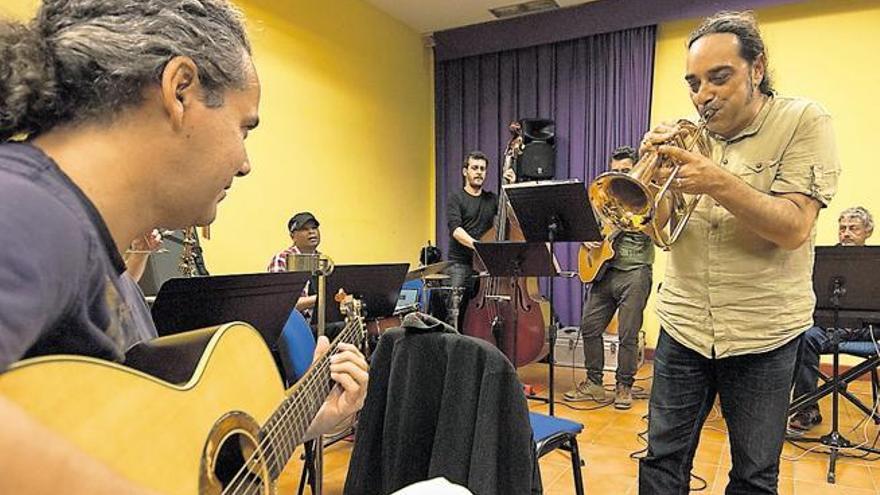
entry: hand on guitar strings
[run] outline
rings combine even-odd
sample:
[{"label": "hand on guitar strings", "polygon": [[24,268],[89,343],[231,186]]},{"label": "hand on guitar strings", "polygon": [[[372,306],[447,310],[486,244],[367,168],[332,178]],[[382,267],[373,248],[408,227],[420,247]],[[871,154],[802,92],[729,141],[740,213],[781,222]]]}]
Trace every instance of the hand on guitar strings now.
[{"label": "hand on guitar strings", "polygon": [[[330,369],[331,377],[336,384],[319,411],[312,423],[306,437],[313,438],[326,433],[362,408],[366,397],[368,380],[368,365],[362,353],[353,345],[346,343],[340,343],[336,351],[330,358]],[[326,336],[320,336],[317,341],[313,362],[325,354],[331,346]]]}]

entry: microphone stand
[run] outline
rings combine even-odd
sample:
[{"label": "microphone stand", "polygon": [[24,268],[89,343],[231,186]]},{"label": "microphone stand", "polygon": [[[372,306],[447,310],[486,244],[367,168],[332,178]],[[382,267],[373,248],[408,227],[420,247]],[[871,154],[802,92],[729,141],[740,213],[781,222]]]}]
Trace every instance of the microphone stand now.
[{"label": "microphone stand", "polygon": [[846,294],[846,290],[840,277],[834,277],[832,293],[829,299],[833,310],[833,326],[825,331],[830,333],[833,357],[832,398],[832,428],[830,432],[820,438],[820,442],[830,448],[830,454],[827,478],[828,483],[836,483],[836,464],[840,449],[852,447],[852,443],[839,433],[839,420],[838,416],[839,398],[839,348],[840,338],[838,330],[839,322],[840,298]]}]

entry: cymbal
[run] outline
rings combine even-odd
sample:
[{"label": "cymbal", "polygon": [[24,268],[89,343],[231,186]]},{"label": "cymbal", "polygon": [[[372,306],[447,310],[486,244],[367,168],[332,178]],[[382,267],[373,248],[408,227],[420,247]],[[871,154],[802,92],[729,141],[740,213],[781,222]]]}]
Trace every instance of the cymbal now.
[{"label": "cymbal", "polygon": [[429,281],[447,280],[451,277],[450,276],[445,274],[434,274],[430,275],[427,275],[423,277],[424,280]]},{"label": "cymbal", "polygon": [[451,263],[447,261],[444,261],[424,266],[410,271],[409,271],[405,277],[405,281],[408,281],[425,278],[427,276],[437,274],[446,269]]}]

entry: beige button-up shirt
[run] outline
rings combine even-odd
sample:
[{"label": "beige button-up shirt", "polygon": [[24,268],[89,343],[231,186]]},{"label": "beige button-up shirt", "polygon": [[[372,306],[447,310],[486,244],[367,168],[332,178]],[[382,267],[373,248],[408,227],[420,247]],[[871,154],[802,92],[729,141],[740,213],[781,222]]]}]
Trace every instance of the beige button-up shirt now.
[{"label": "beige button-up shirt", "polygon": [[[808,242],[793,251],[784,249],[759,236],[710,197],[704,195],[680,238],[672,247],[656,310],[662,326],[676,341],[708,358],[719,358],[770,351],[787,343],[812,325],[815,297],[812,288],[815,226]],[[756,189],[768,193],[801,193],[827,205],[835,193],[840,170],[830,116],[819,105],[803,99],[777,97],[769,99],[751,124],[732,139],[711,138],[712,160]]]}]

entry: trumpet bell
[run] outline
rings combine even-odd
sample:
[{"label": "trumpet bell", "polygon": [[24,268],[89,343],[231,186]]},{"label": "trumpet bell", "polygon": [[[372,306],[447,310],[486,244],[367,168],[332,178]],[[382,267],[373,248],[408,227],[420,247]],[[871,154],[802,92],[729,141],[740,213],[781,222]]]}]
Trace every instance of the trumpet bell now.
[{"label": "trumpet bell", "polygon": [[[668,250],[681,234],[701,197],[697,195],[687,198],[681,193],[669,188],[678,173],[679,165],[670,159],[659,155],[656,151],[650,150],[641,157],[628,174],[614,171],[601,174],[591,183],[588,190],[589,200],[596,214],[603,223],[625,232],[640,232],[650,236],[658,247]],[[665,144],[690,151],[695,150],[705,156],[710,156],[705,134],[705,121],[697,125],[681,119],[678,123],[679,132]]]},{"label": "trumpet bell", "polygon": [[653,195],[646,185],[624,173],[611,171],[602,174],[590,184],[588,191],[589,199],[601,221],[606,224],[612,225],[617,229],[629,232],[638,232],[644,230],[649,223],[653,214]]}]

